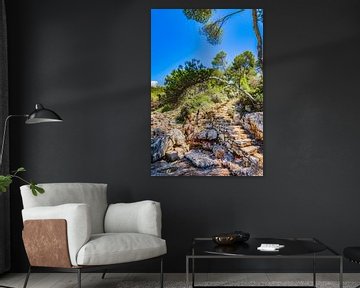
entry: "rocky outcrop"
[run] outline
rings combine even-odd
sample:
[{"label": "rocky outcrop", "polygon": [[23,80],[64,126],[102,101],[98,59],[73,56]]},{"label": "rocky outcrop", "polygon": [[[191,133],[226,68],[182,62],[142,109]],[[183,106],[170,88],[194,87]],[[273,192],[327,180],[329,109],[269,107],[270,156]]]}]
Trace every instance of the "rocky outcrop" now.
[{"label": "rocky outcrop", "polygon": [[212,149],[213,155],[214,153],[215,158],[219,159],[223,159],[224,158],[226,153],[226,150],[223,146],[219,145],[214,145]]},{"label": "rocky outcrop", "polygon": [[172,125],[171,120],[165,115],[164,114],[159,112],[153,111],[151,114],[151,127],[152,137],[161,136],[158,134],[163,134],[167,132],[165,131],[169,131],[173,128]]},{"label": "rocky outcrop", "polygon": [[216,140],[218,136],[217,131],[214,129],[205,129],[198,133],[197,138],[199,140]]},{"label": "rocky outcrop", "polygon": [[191,151],[185,155],[185,158],[189,160],[192,164],[194,166],[200,168],[207,168],[213,166],[217,164],[215,160],[212,159],[207,155],[201,152],[197,151]]},{"label": "rocky outcrop", "polygon": [[241,120],[241,123],[245,129],[253,135],[255,139],[262,141],[263,141],[263,112],[255,112],[253,113],[248,113],[243,116]]},{"label": "rocky outcrop", "polygon": [[179,154],[177,151],[169,151],[165,153],[165,157],[167,161],[172,162],[173,162],[180,159]]},{"label": "rocky outcrop", "polygon": [[151,175],[154,176],[231,176],[230,171],[226,168],[214,166],[207,168],[198,168],[193,166],[192,163],[184,158],[174,162],[169,163],[169,162],[162,160],[151,164]]},{"label": "rocky outcrop", "polygon": [[173,121],[174,115],[156,112],[152,114],[151,167],[151,173],[155,176],[257,176],[263,175],[263,154],[262,150],[263,128],[263,116],[261,112],[247,113],[244,109],[241,113],[236,110],[236,98],[226,103],[219,103],[211,112],[198,111],[189,115],[185,123],[180,124]]},{"label": "rocky outcrop", "polygon": [[186,139],[184,135],[181,130],[180,130],[176,128],[171,130],[170,131],[168,134],[169,137],[172,142],[172,145],[175,146],[184,146],[184,148],[187,144],[186,143]]},{"label": "rocky outcrop", "polygon": [[161,159],[165,156],[166,151],[169,149],[170,145],[169,137],[166,135],[162,136],[157,136],[157,137],[152,139],[151,144],[151,162],[153,162],[157,161]]},{"label": "rocky outcrop", "polygon": [[159,131],[153,131],[154,136],[151,140],[151,162],[155,162],[159,160],[164,158],[164,155],[171,162],[183,157],[185,153],[189,150],[184,134],[180,130],[175,128],[166,133],[161,130]]}]

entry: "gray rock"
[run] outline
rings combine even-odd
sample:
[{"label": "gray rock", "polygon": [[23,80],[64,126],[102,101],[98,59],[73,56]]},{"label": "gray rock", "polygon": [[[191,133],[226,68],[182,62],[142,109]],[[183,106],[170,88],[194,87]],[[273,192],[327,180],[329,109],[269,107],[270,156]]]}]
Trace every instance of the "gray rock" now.
[{"label": "gray rock", "polygon": [[155,162],[159,160],[164,157],[166,152],[171,144],[170,145],[170,140],[168,136],[166,134],[165,136],[161,136],[153,138],[151,142],[151,162]]},{"label": "gray rock", "polygon": [[215,158],[219,159],[223,159],[225,155],[226,151],[225,148],[220,145],[214,145],[212,150],[215,156]]},{"label": "gray rock", "polygon": [[165,132],[160,128],[155,128],[152,132],[152,137],[157,137],[166,135],[165,134]]},{"label": "gray rock", "polygon": [[177,146],[181,146],[186,145],[186,140],[185,136],[182,132],[181,130],[174,128],[176,129],[172,129],[168,134],[169,137],[173,143],[173,144]]},{"label": "gray rock", "polygon": [[200,140],[216,140],[217,138],[217,131],[214,129],[205,129],[198,133],[197,138]]},{"label": "gray rock", "polygon": [[172,162],[173,162],[180,159],[180,158],[177,151],[169,151],[165,153],[165,157],[167,161]]},{"label": "gray rock", "polygon": [[244,128],[249,132],[258,140],[263,140],[263,112],[256,112],[252,113],[249,113],[244,115],[242,118],[241,122]]},{"label": "gray rock", "polygon": [[210,157],[203,153],[195,151],[191,151],[185,155],[185,158],[189,160],[195,167],[201,168],[205,168],[210,167],[216,165],[216,161],[210,158]]},{"label": "gray rock", "polygon": [[224,141],[225,139],[225,137],[223,133],[221,134],[219,134],[218,137],[220,141]]},{"label": "gray rock", "polygon": [[207,123],[205,126],[206,129],[211,129],[213,127],[212,124]]},{"label": "gray rock", "polygon": [[174,150],[175,151],[177,152],[179,159],[185,158],[184,157],[184,156],[187,150],[183,149],[185,148],[179,147],[175,147]]},{"label": "gray rock", "polygon": [[[158,136],[152,138],[151,143],[151,162],[155,162],[161,159],[165,156],[166,152],[175,150],[177,150],[173,148],[180,147],[184,150],[186,151],[188,150],[188,146],[186,143],[186,139],[184,135],[181,130],[175,128],[175,129],[170,130],[166,135],[156,135]],[[169,156],[171,160],[175,156]]]}]

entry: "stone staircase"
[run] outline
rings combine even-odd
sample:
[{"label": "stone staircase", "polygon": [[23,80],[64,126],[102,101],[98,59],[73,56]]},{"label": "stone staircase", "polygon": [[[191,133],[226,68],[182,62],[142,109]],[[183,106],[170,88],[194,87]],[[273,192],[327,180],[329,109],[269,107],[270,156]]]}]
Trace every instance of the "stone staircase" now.
[{"label": "stone staircase", "polygon": [[245,157],[249,159],[252,163],[256,163],[261,169],[263,166],[263,159],[262,144],[255,140],[248,131],[245,130],[241,124],[235,124],[234,118],[234,114],[235,100],[230,100],[228,103],[222,104],[217,107],[216,114],[213,119],[211,119],[213,127],[218,131],[219,135],[219,142],[227,148],[231,152],[239,157]]}]

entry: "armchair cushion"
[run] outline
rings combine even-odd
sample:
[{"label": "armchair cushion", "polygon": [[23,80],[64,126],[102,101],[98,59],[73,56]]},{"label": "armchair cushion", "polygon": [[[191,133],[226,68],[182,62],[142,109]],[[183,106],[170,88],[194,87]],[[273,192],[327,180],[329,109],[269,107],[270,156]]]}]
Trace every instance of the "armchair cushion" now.
[{"label": "armchair cushion", "polygon": [[104,228],[106,233],[139,233],[148,234],[156,236],[161,237],[161,212],[160,203],[153,201],[147,200],[143,201],[131,203],[127,203],[113,204],[109,205],[108,209],[105,216]]},{"label": "armchair cushion", "polygon": [[39,186],[45,189],[45,193],[36,197],[32,195],[29,185],[20,186],[24,209],[35,207],[46,206],[53,206],[70,203],[83,203],[89,206],[92,228],[92,233],[104,233],[104,218],[107,207],[107,184],[87,183],[49,183],[45,184],[39,184]]},{"label": "armchair cushion", "polygon": [[158,237],[145,234],[135,233],[105,233],[103,234],[96,234],[92,235],[89,241],[82,247],[78,253],[77,260],[77,265],[104,265],[122,263],[143,260],[159,256],[166,254],[166,241]]},{"label": "armchair cushion", "polygon": [[23,221],[29,220],[50,219],[65,219],[67,224],[67,235],[69,252],[70,256],[71,264],[75,266],[77,265],[76,256],[80,248],[90,239],[91,231],[91,219],[88,205],[84,204],[63,204],[65,205],[51,206],[47,206],[28,208],[22,210]]}]

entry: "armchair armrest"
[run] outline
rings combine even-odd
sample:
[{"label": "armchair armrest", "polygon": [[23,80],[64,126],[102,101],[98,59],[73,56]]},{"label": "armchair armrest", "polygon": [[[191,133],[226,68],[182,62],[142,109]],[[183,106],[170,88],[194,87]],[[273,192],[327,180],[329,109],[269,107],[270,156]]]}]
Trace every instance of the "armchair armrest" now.
[{"label": "armchair armrest", "polygon": [[110,204],[105,216],[104,228],[106,233],[132,233],[140,233],[153,235],[161,238],[161,210],[160,203],[154,201],[146,200],[141,202]]},{"label": "armchair armrest", "polygon": [[[77,266],[76,257],[78,252],[83,245],[89,240],[91,233],[91,225],[89,209],[88,205],[84,204],[77,204],[67,204],[55,206],[47,206],[28,208],[22,210],[23,221],[32,220],[59,219],[64,219],[66,222],[66,228],[69,254],[72,266]],[[34,241],[38,241],[42,238],[38,234]],[[44,243],[48,245],[50,243]]]}]

